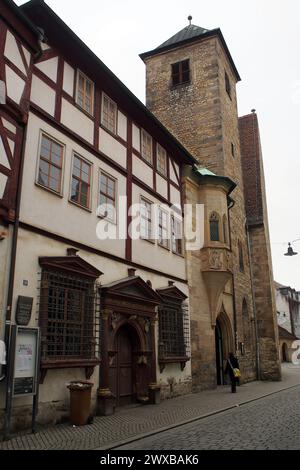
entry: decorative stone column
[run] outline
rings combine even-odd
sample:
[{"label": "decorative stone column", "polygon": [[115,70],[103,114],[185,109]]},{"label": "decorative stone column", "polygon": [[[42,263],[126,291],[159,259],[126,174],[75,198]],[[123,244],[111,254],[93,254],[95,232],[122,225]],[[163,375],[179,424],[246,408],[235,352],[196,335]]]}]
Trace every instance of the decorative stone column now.
[{"label": "decorative stone column", "polygon": [[148,386],[149,394],[149,400],[150,404],[160,404],[160,394],[161,386],[157,383],[156,368],[156,355],[155,332],[155,327],[158,320],[158,309],[156,306],[156,314],[151,320],[151,339],[152,347],[151,370],[151,381]]},{"label": "decorative stone column", "polygon": [[97,414],[107,416],[113,414],[115,409],[115,398],[111,391],[109,387],[109,368],[108,345],[108,341],[109,331],[108,322],[110,315],[114,312],[105,308],[101,313],[101,336],[100,340],[101,348],[101,355],[100,378],[100,382],[99,387],[97,393]]}]

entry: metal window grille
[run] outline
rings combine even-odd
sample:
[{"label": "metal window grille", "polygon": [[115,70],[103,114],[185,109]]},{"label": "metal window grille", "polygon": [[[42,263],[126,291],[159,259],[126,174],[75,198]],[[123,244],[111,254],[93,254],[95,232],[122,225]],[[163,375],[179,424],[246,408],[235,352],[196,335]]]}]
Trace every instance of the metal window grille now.
[{"label": "metal window grille", "polygon": [[99,297],[99,287],[97,283],[88,279],[73,275],[63,273],[47,271],[42,271],[39,287],[39,310],[40,314],[39,318],[42,335],[42,359],[94,359],[99,357],[100,300]]},{"label": "metal window grille", "polygon": [[159,309],[159,354],[160,358],[173,357],[183,357],[189,355],[189,346],[190,342],[189,339],[190,335],[189,322],[188,308],[186,304],[179,303],[175,304],[163,304]]}]

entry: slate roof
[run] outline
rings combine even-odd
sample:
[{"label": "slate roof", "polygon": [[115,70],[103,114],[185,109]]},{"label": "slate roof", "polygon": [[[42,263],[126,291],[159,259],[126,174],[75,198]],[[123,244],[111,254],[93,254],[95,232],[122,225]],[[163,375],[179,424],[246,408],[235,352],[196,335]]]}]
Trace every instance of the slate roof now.
[{"label": "slate roof", "polygon": [[163,48],[180,42],[183,41],[197,37],[208,32],[210,30],[191,24],[190,24],[174,35],[166,41],[156,48],[157,49]]},{"label": "slate roof", "polygon": [[284,339],[294,340],[298,339],[295,335],[291,333],[282,327],[278,325],[279,337],[279,338]]}]

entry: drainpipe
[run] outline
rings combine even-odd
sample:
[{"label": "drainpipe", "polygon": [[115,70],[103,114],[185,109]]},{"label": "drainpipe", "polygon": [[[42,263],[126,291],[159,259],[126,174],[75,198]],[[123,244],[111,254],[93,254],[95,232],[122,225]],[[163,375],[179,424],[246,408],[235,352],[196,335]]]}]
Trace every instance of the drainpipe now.
[{"label": "drainpipe", "polygon": [[251,259],[250,241],[249,232],[249,227],[247,223],[246,224],[247,243],[248,247],[248,254],[250,262],[249,261],[250,275],[251,286],[252,296],[253,309],[254,319],[255,330],[256,352],[256,364],[257,376],[257,380],[261,380],[261,374],[260,353],[260,348],[258,330],[257,313],[255,299],[255,289],[253,279],[253,275]]},{"label": "drainpipe", "polygon": [[[234,352],[235,354],[238,346],[237,343],[237,313],[236,304],[235,287],[234,272],[232,275],[233,299],[233,312],[234,332],[234,338],[235,350]],[[231,228],[231,226],[229,212],[234,206],[236,201],[232,200],[231,200],[228,206],[228,228],[230,245],[230,249],[232,252]]]},{"label": "drainpipe", "polygon": [[[22,123],[23,129],[23,136],[21,150],[17,193],[16,204],[15,223],[14,225],[11,252],[10,268],[9,273],[8,289],[5,318],[5,336],[4,341],[6,346],[7,356],[7,363],[4,367],[4,374],[7,375],[8,365],[10,358],[8,355],[11,335],[11,326],[12,308],[14,288],[17,246],[19,226],[20,206],[22,189],[22,185],[24,165],[25,150],[27,134],[27,123]],[[10,384],[6,383],[6,398],[5,419],[7,419],[8,411],[7,407],[8,403],[8,396],[11,391],[9,389]]]}]

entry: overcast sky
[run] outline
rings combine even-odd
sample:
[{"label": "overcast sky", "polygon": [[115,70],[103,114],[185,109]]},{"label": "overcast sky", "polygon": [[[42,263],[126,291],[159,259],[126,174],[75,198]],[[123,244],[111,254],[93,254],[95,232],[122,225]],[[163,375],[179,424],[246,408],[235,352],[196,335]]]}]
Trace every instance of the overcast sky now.
[{"label": "overcast sky", "polygon": [[[299,256],[289,257],[282,256],[287,250],[287,242],[300,238],[299,202],[300,198],[300,152],[299,148],[300,130],[300,0],[252,0],[247,2],[243,0],[211,0],[207,2],[196,0],[154,0],[150,1],[134,0],[84,0],[47,0],[48,4],[123,82],[140,100],[145,101],[145,66],[137,54],[153,49],[188,24],[187,15],[193,15],[193,24],[209,29],[220,27],[242,79],[238,86],[238,99],[239,115],[248,114],[252,108],[256,108],[259,120],[265,170],[274,276],[277,281],[300,290],[300,241],[295,243],[294,250],[299,252]],[[18,6],[26,2],[17,1]]]}]

